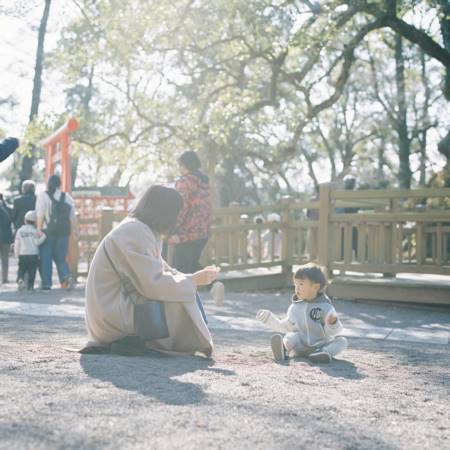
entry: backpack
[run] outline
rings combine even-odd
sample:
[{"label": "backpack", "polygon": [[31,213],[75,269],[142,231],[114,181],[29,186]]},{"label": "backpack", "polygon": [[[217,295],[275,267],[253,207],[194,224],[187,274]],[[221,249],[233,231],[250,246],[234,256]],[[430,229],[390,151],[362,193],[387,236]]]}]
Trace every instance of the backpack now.
[{"label": "backpack", "polygon": [[59,201],[56,201],[54,197],[47,191],[46,191],[50,198],[52,202],[52,207],[49,221],[47,225],[47,234],[52,236],[61,237],[70,235],[71,227],[71,222],[70,218],[71,210],[71,206],[65,202],[65,193],[63,192],[61,193],[61,197]]}]

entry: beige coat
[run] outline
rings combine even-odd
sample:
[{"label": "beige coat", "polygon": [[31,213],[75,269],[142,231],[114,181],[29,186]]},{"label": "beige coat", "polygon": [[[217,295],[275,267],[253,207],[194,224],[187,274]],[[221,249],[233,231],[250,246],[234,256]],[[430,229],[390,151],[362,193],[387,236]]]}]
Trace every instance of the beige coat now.
[{"label": "beige coat", "polygon": [[86,323],[89,341],[87,345],[104,345],[128,335],[134,334],[134,306],[130,299],[124,295],[121,283],[106,256],[102,246],[104,241],[110,257],[118,271],[142,296],[164,302],[170,337],[149,342],[148,346],[157,350],[185,354],[202,353],[207,356],[211,355],[213,347],[212,338],[196,303],[196,288],[189,275],[185,275],[174,270],[165,263],[161,256],[162,243],[160,238],[154,234],[148,226],[134,218],[127,218],[110,232],[99,246],[94,256],[88,275],[86,290]]}]

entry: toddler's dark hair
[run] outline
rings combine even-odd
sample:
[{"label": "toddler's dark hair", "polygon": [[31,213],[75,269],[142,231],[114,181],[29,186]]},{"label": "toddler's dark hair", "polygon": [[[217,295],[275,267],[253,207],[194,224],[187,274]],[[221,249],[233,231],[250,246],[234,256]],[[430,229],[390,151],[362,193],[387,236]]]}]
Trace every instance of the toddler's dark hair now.
[{"label": "toddler's dark hair", "polygon": [[313,263],[310,263],[303,265],[296,271],[294,275],[294,279],[307,279],[315,283],[320,284],[320,291],[322,291],[326,286],[328,282],[327,276],[323,267],[317,264]]}]

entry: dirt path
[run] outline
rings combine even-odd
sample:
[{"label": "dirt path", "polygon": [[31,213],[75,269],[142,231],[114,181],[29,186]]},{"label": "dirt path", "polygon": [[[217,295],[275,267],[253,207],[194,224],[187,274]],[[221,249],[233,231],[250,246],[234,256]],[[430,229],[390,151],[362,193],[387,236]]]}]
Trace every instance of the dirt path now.
[{"label": "dirt path", "polygon": [[[350,346],[341,359],[329,365],[315,366],[304,360],[291,361],[286,364],[277,364],[272,360],[268,344],[269,332],[220,329],[213,331],[217,349],[213,360],[151,356],[135,358],[115,356],[81,355],[64,351],[62,347],[80,345],[84,342],[84,326],[81,317],[41,317],[0,313],[0,448],[8,449],[123,449],[140,448],[174,449],[297,449],[398,449],[450,448],[450,345],[354,338],[350,338]],[[235,295],[220,312],[250,317],[254,309],[275,302],[273,295]],[[360,317],[367,315],[367,321],[377,319],[377,314],[393,318],[403,310],[348,304],[341,307],[349,318],[351,309]],[[422,310],[402,311],[412,321],[423,321],[424,315],[431,314],[430,321],[448,322],[449,314],[444,312],[426,313]],[[274,308],[282,311],[289,299],[284,293]],[[211,315],[216,309],[207,301],[207,310]]]}]

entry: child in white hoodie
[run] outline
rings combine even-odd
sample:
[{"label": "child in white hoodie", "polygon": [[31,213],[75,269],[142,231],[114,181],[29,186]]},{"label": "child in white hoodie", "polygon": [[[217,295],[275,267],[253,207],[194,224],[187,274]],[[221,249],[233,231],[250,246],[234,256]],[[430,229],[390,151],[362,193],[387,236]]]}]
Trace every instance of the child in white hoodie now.
[{"label": "child in white hoodie", "polygon": [[271,346],[276,361],[284,360],[288,356],[307,356],[311,361],[319,363],[330,363],[333,357],[347,348],[348,344],[346,338],[338,335],[342,333],[343,327],[330,300],[323,292],[327,282],[326,274],[320,266],[311,263],[301,266],[294,275],[295,293],[285,319],[279,319],[270,310],[259,310],[256,317],[274,331],[286,334],[274,334],[271,339]]},{"label": "child in white hoodie", "polygon": [[14,245],[15,256],[19,259],[18,278],[18,289],[22,290],[26,287],[31,292],[34,288],[34,284],[36,272],[39,264],[39,253],[38,246],[42,244],[46,238],[45,234],[39,235],[36,225],[36,215],[35,211],[28,211],[24,218],[26,224],[19,228],[16,234]]}]

